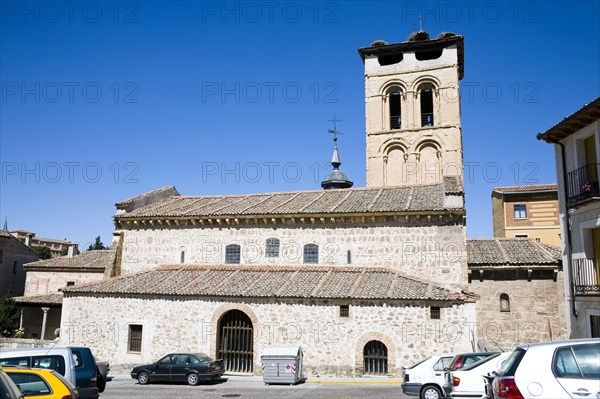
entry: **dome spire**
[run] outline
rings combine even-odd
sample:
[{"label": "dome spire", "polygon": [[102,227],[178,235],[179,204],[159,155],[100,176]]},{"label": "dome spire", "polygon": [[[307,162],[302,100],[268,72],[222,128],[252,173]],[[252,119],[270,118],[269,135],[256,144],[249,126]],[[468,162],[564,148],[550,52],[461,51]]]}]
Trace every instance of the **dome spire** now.
[{"label": "dome spire", "polygon": [[334,148],[331,163],[334,169],[330,173],[321,184],[324,189],[341,188],[349,188],[353,186],[353,182],[349,181],[345,174],[340,171],[339,168],[341,164],[337,143],[337,135],[342,133],[337,130],[336,122],[342,122],[336,118],[334,113],[334,117],[332,120],[328,120],[334,124],[334,129],[328,129],[329,133],[333,134]]}]

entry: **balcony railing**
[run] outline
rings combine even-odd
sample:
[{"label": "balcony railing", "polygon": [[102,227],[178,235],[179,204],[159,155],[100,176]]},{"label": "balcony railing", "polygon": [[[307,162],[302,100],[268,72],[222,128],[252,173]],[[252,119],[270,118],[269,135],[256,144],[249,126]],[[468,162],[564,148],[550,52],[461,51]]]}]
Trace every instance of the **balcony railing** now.
[{"label": "balcony railing", "polygon": [[572,265],[572,270],[573,282],[576,295],[600,295],[600,258],[584,258],[580,259],[574,259]]},{"label": "balcony railing", "polygon": [[600,169],[600,164],[596,163],[592,164],[588,164],[567,174],[567,206],[573,206],[595,197],[600,199],[600,187],[599,183]]}]

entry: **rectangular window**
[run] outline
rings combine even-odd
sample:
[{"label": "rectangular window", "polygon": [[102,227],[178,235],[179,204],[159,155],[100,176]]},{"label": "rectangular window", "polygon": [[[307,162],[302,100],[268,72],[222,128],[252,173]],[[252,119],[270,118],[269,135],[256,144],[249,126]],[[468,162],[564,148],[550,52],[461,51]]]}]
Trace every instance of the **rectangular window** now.
[{"label": "rectangular window", "polygon": [[141,352],[142,342],[142,325],[136,325],[133,324],[129,325],[128,348],[128,352],[139,353]]},{"label": "rectangular window", "polygon": [[66,285],[68,286],[66,287],[73,286],[75,285],[75,282],[73,281],[67,281]]},{"label": "rectangular window", "polygon": [[518,238],[528,238],[528,234],[516,234],[515,237]]},{"label": "rectangular window", "polygon": [[591,337],[592,338],[600,338],[600,316],[598,315],[591,315],[590,317]]},{"label": "rectangular window", "polygon": [[514,207],[514,219],[527,219],[526,206],[525,204],[515,204]]},{"label": "rectangular window", "polygon": [[432,306],[431,308],[430,306],[430,319],[441,319],[441,311],[440,307],[436,307]]},{"label": "rectangular window", "polygon": [[280,243],[279,239],[274,238],[270,238],[266,240],[266,252],[265,254],[267,258],[270,258],[279,257],[279,251]]},{"label": "rectangular window", "polygon": [[340,305],[339,310],[339,316],[342,317],[349,317],[349,305]]},{"label": "rectangular window", "polygon": [[17,261],[13,261],[13,268],[12,273],[15,274],[17,273],[17,268],[18,264]]}]

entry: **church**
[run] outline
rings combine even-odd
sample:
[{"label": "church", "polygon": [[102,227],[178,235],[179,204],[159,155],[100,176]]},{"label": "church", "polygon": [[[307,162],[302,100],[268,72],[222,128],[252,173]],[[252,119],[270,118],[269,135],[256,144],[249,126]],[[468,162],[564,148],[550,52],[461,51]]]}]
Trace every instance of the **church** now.
[{"label": "church", "polygon": [[357,189],[343,171],[334,133],[333,168],[318,190],[237,195],[183,196],[172,185],[116,203],[112,251],[101,281],[78,284],[63,289],[60,345],[89,345],[99,359],[109,360],[114,372],[128,372],[131,366],[152,361],[171,351],[203,352],[224,360],[228,373],[260,374],[262,349],[274,345],[295,345],[303,347],[303,373],[309,377],[328,376],[399,375],[402,369],[429,355],[482,349],[509,350],[515,343],[556,338],[565,334],[561,270],[558,249],[527,239],[467,239],[459,84],[464,72],[464,37],[446,32],[433,39],[423,31],[413,33],[407,41],[394,44],[378,41],[358,50],[364,65],[366,112],[366,187]]}]

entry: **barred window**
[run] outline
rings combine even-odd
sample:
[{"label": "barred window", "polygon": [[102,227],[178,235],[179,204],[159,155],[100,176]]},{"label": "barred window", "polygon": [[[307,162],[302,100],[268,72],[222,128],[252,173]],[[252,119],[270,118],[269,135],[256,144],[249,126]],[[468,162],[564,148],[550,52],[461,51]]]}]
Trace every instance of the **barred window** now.
[{"label": "barred window", "polygon": [[142,325],[137,325],[131,324],[129,325],[128,348],[128,352],[139,353],[141,352],[142,344],[142,329],[143,329]]},{"label": "barred window", "polygon": [[433,306],[431,307],[430,308],[430,319],[441,319],[441,311],[440,307],[437,307]]},{"label": "barred window", "polygon": [[318,258],[319,250],[318,245],[314,244],[307,244],[304,246],[303,255],[304,263],[307,264],[317,264],[318,262]]},{"label": "barred window", "polygon": [[231,244],[226,246],[225,263],[230,264],[239,264],[240,262],[240,245],[235,244]]},{"label": "barred window", "polygon": [[388,370],[388,351],[386,346],[382,342],[375,340],[368,342],[364,348],[364,374],[378,375],[387,374]]},{"label": "barred window", "polygon": [[339,317],[349,317],[349,305],[340,305],[339,310]]},{"label": "barred window", "polygon": [[280,241],[279,239],[275,238],[268,238],[266,241],[266,251],[265,253],[266,257],[270,258],[279,257]]}]

